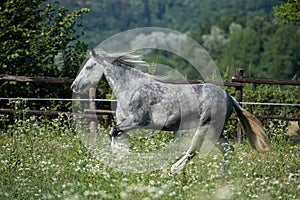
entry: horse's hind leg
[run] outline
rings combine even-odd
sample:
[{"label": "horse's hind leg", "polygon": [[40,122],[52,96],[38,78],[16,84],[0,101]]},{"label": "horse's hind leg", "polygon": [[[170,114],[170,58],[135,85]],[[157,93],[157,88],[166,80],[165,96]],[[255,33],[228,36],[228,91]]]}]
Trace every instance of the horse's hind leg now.
[{"label": "horse's hind leg", "polygon": [[186,164],[188,160],[192,159],[195,155],[197,151],[199,151],[204,140],[204,138],[207,132],[207,127],[205,126],[201,126],[203,127],[198,127],[194,136],[193,137],[191,144],[191,145],[183,157],[180,158],[176,163],[172,165],[171,170],[171,174],[173,174],[182,170]]},{"label": "horse's hind leg", "polygon": [[224,137],[222,133],[218,140],[217,145],[216,145],[218,148],[222,153],[224,157],[224,159],[222,163],[222,167],[221,170],[222,172],[226,172],[229,168],[228,157],[230,157],[230,155],[234,150],[233,146],[229,144],[227,140]]}]

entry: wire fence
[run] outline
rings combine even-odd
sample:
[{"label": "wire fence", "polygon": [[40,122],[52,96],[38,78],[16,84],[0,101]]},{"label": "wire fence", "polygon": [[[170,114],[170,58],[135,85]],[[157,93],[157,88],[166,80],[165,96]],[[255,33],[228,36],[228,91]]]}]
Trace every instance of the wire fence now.
[{"label": "wire fence", "polygon": [[118,100],[110,99],[81,99],[65,98],[1,98],[0,96],[0,100],[15,101],[88,101],[86,102],[93,100],[91,101],[100,102],[115,102]]},{"label": "wire fence", "polygon": [[[0,97],[0,102],[3,101],[52,101],[75,102],[87,102],[91,103],[100,102],[108,102],[115,103],[118,101],[115,99],[91,99],[57,98],[14,98]],[[267,102],[238,102],[242,105],[266,106],[280,106],[285,108],[289,107],[293,107],[300,108],[300,104],[281,103]],[[271,115],[262,114],[258,115],[255,115],[259,118],[264,119],[278,119],[296,121],[300,121],[300,116],[293,116],[277,115],[275,114]],[[93,104],[94,108],[90,109],[84,109],[85,114],[107,115],[111,115],[115,114],[115,110],[111,109],[99,109],[94,105]],[[53,116],[58,115],[62,113],[67,113],[65,112],[61,111],[45,110],[46,109],[40,110],[33,110],[27,109],[26,112],[27,115],[48,115]],[[20,110],[15,110],[11,108],[0,108],[0,114],[20,112],[18,111]],[[236,116],[229,118],[232,120],[237,120]],[[69,115],[71,113],[69,112],[68,112]]]},{"label": "wire fence", "polygon": [[[10,98],[0,97],[0,102],[1,100],[14,101],[83,101],[90,102],[88,101],[103,102],[117,102],[117,100],[115,99],[82,99],[64,98]],[[287,106],[296,107],[300,107],[300,104],[281,103],[277,103],[259,102],[239,102],[239,104],[244,105],[255,105],[274,106]]]}]

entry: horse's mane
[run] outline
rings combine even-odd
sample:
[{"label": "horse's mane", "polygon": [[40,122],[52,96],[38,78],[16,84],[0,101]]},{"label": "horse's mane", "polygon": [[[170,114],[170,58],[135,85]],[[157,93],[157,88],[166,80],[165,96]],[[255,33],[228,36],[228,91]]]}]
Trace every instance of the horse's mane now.
[{"label": "horse's mane", "polygon": [[150,64],[143,60],[143,59],[142,55],[137,55],[132,52],[114,53],[108,53],[102,50],[96,52],[98,53],[98,54],[108,60],[112,63],[114,62],[118,62],[123,64],[129,67],[131,67],[131,70],[136,70],[138,71],[146,77],[163,83],[176,84],[188,84],[186,83],[192,84],[196,84],[203,83],[203,81],[192,81],[184,79],[176,79],[165,76],[158,75],[154,75],[137,70],[136,68],[141,67],[150,67]]},{"label": "horse's mane", "polygon": [[101,51],[97,51],[98,54],[111,62],[111,63],[117,61],[120,63],[121,63],[130,67],[148,67],[150,66],[147,62],[143,60],[141,55],[137,55],[132,53],[132,52],[114,53],[108,53],[104,51],[100,50]]}]

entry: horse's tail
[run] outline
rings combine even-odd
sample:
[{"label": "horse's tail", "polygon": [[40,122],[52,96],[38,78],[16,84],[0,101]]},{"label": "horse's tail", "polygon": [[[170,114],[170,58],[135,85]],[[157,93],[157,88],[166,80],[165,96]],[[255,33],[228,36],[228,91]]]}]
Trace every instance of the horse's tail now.
[{"label": "horse's tail", "polygon": [[261,153],[264,153],[270,150],[269,141],[268,137],[266,134],[260,121],[252,114],[243,109],[235,99],[236,98],[231,97],[232,101],[238,117],[240,120],[252,147],[256,150]]}]

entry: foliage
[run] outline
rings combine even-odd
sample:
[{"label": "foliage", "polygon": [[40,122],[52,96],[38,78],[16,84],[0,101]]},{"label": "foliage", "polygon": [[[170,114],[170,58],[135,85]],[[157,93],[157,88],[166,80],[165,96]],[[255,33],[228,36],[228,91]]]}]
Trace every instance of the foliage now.
[{"label": "foliage", "polygon": [[76,41],[82,33],[78,33],[77,29],[83,25],[75,20],[85,13],[89,12],[89,9],[85,8],[78,10],[74,10],[70,13],[65,7],[58,7],[58,1],[46,4],[44,0],[32,1],[26,0],[12,1],[8,0],[1,3],[1,13],[0,17],[1,25],[1,36],[0,34],[1,48],[0,56],[1,64],[0,73],[9,74],[35,76],[49,75],[53,73],[57,73],[57,68],[53,66],[54,58],[59,52],[70,51],[70,49],[75,49],[75,45],[70,45],[69,47],[70,42]]},{"label": "foliage", "polygon": [[300,76],[300,66],[299,62],[300,58],[300,31],[295,27],[288,26],[284,27],[279,27],[276,31],[265,44],[265,49],[262,55],[261,64],[261,70],[262,68],[261,75],[264,77],[270,77],[270,75],[275,77],[288,78],[292,78],[293,74],[294,75]]},{"label": "foliage", "polygon": [[[88,8],[76,9],[70,12],[65,8],[59,5],[58,1],[50,3],[44,0],[30,1],[32,0],[21,0],[15,1],[7,0],[0,3],[0,25],[1,29],[0,36],[0,74],[18,75],[27,76],[35,76],[74,77],[85,56],[87,45],[77,39],[84,33],[77,30],[84,25],[78,19],[83,15],[89,12]],[[24,84],[10,81],[1,82],[0,89],[0,96],[13,97],[70,97],[71,93],[69,86],[54,87],[54,85],[35,83]]]},{"label": "foliage", "polygon": [[249,65],[256,66],[259,64],[259,57],[260,47],[259,38],[256,32],[251,29],[247,28],[244,29],[236,32],[230,37],[230,40],[226,46],[224,50],[224,56],[223,61],[222,63],[226,66],[237,66],[235,67],[245,66]]},{"label": "foliage", "polygon": [[227,40],[223,45],[219,45],[219,48],[211,50],[209,52],[215,60],[221,73],[225,73],[228,67],[230,75],[234,75],[235,68],[240,67],[245,69],[246,76],[262,77],[267,78],[275,78],[290,79],[299,76],[299,61],[300,51],[298,50],[300,42],[299,37],[300,32],[295,26],[276,26],[270,19],[259,17],[254,17],[243,20],[239,26],[243,26],[230,34],[230,24],[227,32],[223,29],[223,35],[227,35]]},{"label": "foliage", "polygon": [[300,24],[300,1],[298,0],[283,0],[284,4],[278,6],[274,6],[274,14],[277,18],[277,19],[276,23],[283,24],[294,23],[298,25]]}]

